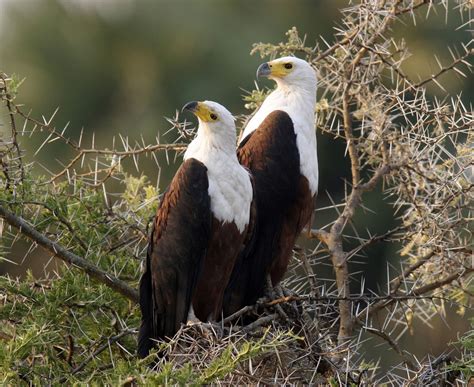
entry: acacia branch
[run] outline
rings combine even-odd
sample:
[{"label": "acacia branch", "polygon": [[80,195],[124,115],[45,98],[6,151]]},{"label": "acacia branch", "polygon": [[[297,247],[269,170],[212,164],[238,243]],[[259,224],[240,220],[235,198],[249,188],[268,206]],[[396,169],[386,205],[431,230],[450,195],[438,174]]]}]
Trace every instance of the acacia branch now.
[{"label": "acacia branch", "polygon": [[74,229],[70,222],[56,210],[47,204],[42,202],[34,201],[24,201],[23,204],[30,204],[42,207],[46,209],[62,224],[67,228],[71,235],[81,247],[86,254],[88,250],[86,243],[74,232]]},{"label": "acacia branch", "polygon": [[[342,98],[342,111],[344,132],[351,164],[352,184],[352,189],[343,211],[331,228],[329,241],[332,246],[328,246],[332,252],[331,254],[336,273],[336,281],[340,292],[343,288],[343,298],[349,293],[349,275],[347,265],[347,254],[344,253],[342,247],[342,231],[349,220],[353,217],[355,210],[359,205],[363,193],[374,189],[376,185],[382,177],[389,173],[392,167],[387,163],[378,168],[368,182],[360,185],[360,164],[359,157],[353,134],[352,121],[349,107],[350,101],[349,92],[352,81],[352,77],[355,67],[359,65],[367,50],[386,29],[394,16],[398,15],[398,7],[401,3],[401,0],[397,0],[392,7],[389,15],[386,17],[378,31],[370,38],[358,52],[351,64],[351,70],[347,77],[347,83],[344,88]],[[339,306],[344,308],[345,312],[341,312],[341,325],[339,336],[345,331],[349,335],[352,329],[349,305],[342,301]],[[343,321],[343,317],[347,318],[346,322]]]},{"label": "acacia branch", "polygon": [[[411,290],[405,297],[419,297],[425,294],[430,292],[441,288],[474,272],[474,268],[465,268],[463,272],[457,272],[443,278],[437,281],[432,282]],[[386,300],[381,300],[373,305],[374,306],[369,306],[369,312],[365,309],[358,313],[356,317],[362,316],[362,314],[366,313],[370,316],[391,305],[400,299],[396,295],[392,293],[392,296],[387,298]]]},{"label": "acacia branch", "polygon": [[158,144],[148,145],[138,148],[131,148],[127,145],[125,150],[121,151],[105,149],[97,149],[93,148],[89,149],[83,148],[79,144],[67,137],[66,137],[53,126],[49,123],[44,123],[34,118],[22,111],[18,105],[12,103],[11,105],[15,112],[26,120],[41,128],[46,130],[63,141],[79,153],[80,155],[78,159],[83,155],[87,154],[102,155],[130,156],[153,152],[159,150],[183,150],[187,145],[182,143],[170,144]]},{"label": "acacia branch", "polygon": [[[128,139],[122,140],[123,144],[123,150],[111,149],[97,149],[93,146],[90,148],[85,148],[81,146],[82,133],[81,139],[77,142],[64,135],[66,128],[59,132],[51,123],[57,111],[55,111],[49,120],[42,122],[35,118],[31,117],[31,113],[25,113],[18,105],[11,101],[6,89],[6,80],[2,77],[4,87],[0,88],[6,96],[1,98],[4,99],[10,115],[13,140],[13,144],[17,149],[21,162],[21,155],[19,147],[16,140],[16,129],[14,119],[14,114],[18,114],[28,122],[34,125],[34,128],[40,128],[50,133],[50,136],[45,140],[41,146],[56,139],[60,139],[77,153],[72,158],[60,171],[52,176],[45,184],[50,184],[66,174],[70,169],[86,156],[114,156],[120,159],[130,157],[134,158],[142,154],[147,154],[159,151],[184,151],[188,145],[184,143],[162,144],[158,142],[155,144],[139,146],[132,146],[128,144]],[[112,175],[118,164],[116,163],[100,171],[94,171],[91,173],[105,172],[106,176],[98,182],[95,182],[94,187],[99,187]],[[22,179],[24,176],[23,167],[21,163],[22,172]]]},{"label": "acacia branch", "polygon": [[372,327],[365,326],[363,323],[358,320],[357,320],[361,327],[367,331],[381,338],[387,342],[404,361],[410,369],[415,369],[415,367],[413,363],[400,348],[396,340],[393,339],[385,332]]},{"label": "acacia branch", "polygon": [[404,272],[397,277],[391,281],[391,285],[392,293],[396,293],[400,287],[402,283],[407,277],[424,264],[434,256],[434,252],[430,252],[430,253],[420,258],[413,264],[407,267]]},{"label": "acacia branch", "polygon": [[411,13],[415,11],[417,9],[423,6],[428,4],[432,4],[434,2],[431,0],[422,0],[417,4],[415,4],[406,8],[395,11],[394,15],[398,16],[407,13]]},{"label": "acacia branch", "polygon": [[461,56],[460,56],[452,61],[448,66],[443,67],[436,73],[432,75],[428,78],[419,82],[413,87],[418,88],[419,88],[432,81],[434,81],[442,75],[447,72],[455,68],[459,63],[463,63],[470,68],[473,66],[465,61],[469,56],[474,55],[474,49],[469,49],[471,50],[466,50],[466,52]]},{"label": "acacia branch", "polygon": [[343,94],[343,123],[345,138],[347,145],[351,164],[352,182],[353,187],[357,187],[359,183],[360,179],[360,163],[354,137],[353,138],[352,121],[351,116],[349,108],[349,93],[350,83],[349,81],[345,88]]},{"label": "acacia branch", "polygon": [[371,237],[367,240],[346,254],[348,258],[353,256],[355,254],[373,244],[379,241],[383,241],[387,239],[389,237],[403,229],[404,227],[400,226],[398,227],[393,228],[395,229],[390,230],[383,234],[379,235],[375,235]]},{"label": "acacia branch", "polygon": [[[45,184],[50,184],[61,177],[80,160],[87,155],[106,156],[116,156],[121,158],[130,157],[134,158],[140,154],[151,153],[159,151],[182,151],[186,149],[187,145],[182,143],[168,144],[158,144],[148,145],[137,148],[128,148],[122,151],[103,149],[87,149],[79,148],[78,152],[63,169],[51,177]],[[99,172],[106,172],[106,177],[99,182],[95,182],[94,186],[101,186],[104,181],[109,178],[118,164],[115,164],[108,168],[105,168],[100,171],[93,171],[87,174],[95,174]]]},{"label": "acacia branch", "polygon": [[[382,165],[378,168],[366,183],[361,184],[361,167],[359,154],[354,135],[350,107],[352,98],[351,94],[351,87],[356,76],[356,68],[361,65],[362,61],[368,50],[384,32],[397,15],[405,13],[406,9],[400,10],[401,0],[395,0],[389,11],[378,28],[358,51],[349,65],[344,71],[342,98],[342,116],[344,135],[347,146],[351,167],[352,187],[343,210],[330,229],[329,233],[325,234],[320,232],[310,233],[310,236],[314,236],[324,242],[328,248],[335,273],[337,288],[341,299],[339,303],[340,323],[338,337],[339,345],[346,345],[352,333],[354,321],[351,314],[351,303],[344,299],[350,295],[348,259],[351,255],[344,252],[342,241],[343,231],[346,225],[352,218],[356,210],[360,205],[363,193],[374,189],[380,180],[391,171],[392,167],[385,151]],[[420,3],[412,6],[418,7],[424,4]]]},{"label": "acacia branch", "polygon": [[4,218],[8,224],[19,230],[21,234],[27,237],[51,253],[57,258],[80,269],[96,280],[102,283],[121,294],[132,301],[138,303],[138,292],[127,284],[119,279],[113,276],[81,257],[67,250],[38,231],[22,218],[11,212],[2,206],[0,206],[0,217]]},{"label": "acacia branch", "polygon": [[[110,345],[115,343],[125,336],[126,336],[135,332],[133,329],[126,329],[114,336],[108,338],[106,342],[99,347],[92,353],[80,364],[71,371],[71,375],[76,374],[81,371],[95,358],[101,353],[107,349]],[[59,380],[59,383],[64,383],[67,379],[67,377],[64,377]]]},{"label": "acacia branch", "polygon": [[[371,38],[370,37],[364,46],[369,46],[373,44],[381,34],[383,34],[389,25],[389,22],[397,15],[398,7],[402,2],[402,0],[396,0],[391,9],[389,14],[386,16],[378,30],[373,32]],[[367,47],[362,47],[358,52],[352,62],[352,69],[354,69],[360,62],[364,56],[367,50]]]},{"label": "acacia branch", "polygon": [[[351,167],[353,188],[342,214],[332,226],[326,240],[335,273],[338,292],[340,297],[346,297],[350,294],[348,265],[342,244],[342,232],[346,223],[352,216],[360,201],[361,193],[357,188],[360,178],[360,166],[356,147],[354,141],[352,131],[352,124],[349,109],[349,100],[348,91],[350,86],[349,83],[345,87],[343,97],[343,115],[344,131],[351,161]],[[352,333],[353,326],[351,312],[351,303],[342,299],[339,303],[340,323],[339,327],[338,340],[339,345],[346,345]]]},{"label": "acacia branch", "polygon": [[0,88],[0,94],[6,105],[10,122],[12,141],[13,146],[17,154],[18,161],[20,169],[21,177],[21,181],[23,182],[25,177],[25,173],[22,158],[21,150],[18,142],[17,133],[16,123],[14,115],[14,110],[15,106],[13,102],[12,103],[12,98],[8,91],[7,81],[7,77],[4,73],[0,73],[0,78],[3,84]]},{"label": "acacia branch", "polygon": [[321,60],[332,54],[334,52],[340,47],[345,45],[351,42],[352,39],[356,36],[359,31],[359,28],[355,28],[350,34],[345,37],[340,41],[336,43],[315,57],[313,61],[316,63]]},{"label": "acacia branch", "polygon": [[312,230],[304,231],[300,234],[310,239],[317,239],[326,244],[327,244],[327,240],[329,236],[329,232],[326,231],[321,229],[310,229]]}]

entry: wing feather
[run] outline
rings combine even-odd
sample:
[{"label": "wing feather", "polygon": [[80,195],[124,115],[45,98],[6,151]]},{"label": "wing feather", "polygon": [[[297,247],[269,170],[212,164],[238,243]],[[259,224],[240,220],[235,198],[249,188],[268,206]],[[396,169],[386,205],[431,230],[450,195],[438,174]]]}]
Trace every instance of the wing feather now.
[{"label": "wing feather", "polygon": [[286,112],[276,110],[268,115],[259,127],[241,142],[237,153],[240,163],[251,171],[254,179],[257,214],[253,237],[249,246],[237,261],[225,294],[225,315],[229,315],[244,306],[253,304],[264,293],[265,277],[270,272],[274,259],[278,260],[282,230],[289,204],[296,202],[298,181],[300,174],[300,162],[293,122]]},{"label": "wing feather", "polygon": [[208,187],[207,168],[200,162],[194,159],[187,159],[178,171],[163,198],[156,215],[150,239],[144,272],[140,281],[140,305],[142,313],[142,321],[139,333],[138,346],[138,356],[145,357],[154,344],[154,339],[164,339],[174,335],[187,318],[193,293],[210,238],[211,214]]}]

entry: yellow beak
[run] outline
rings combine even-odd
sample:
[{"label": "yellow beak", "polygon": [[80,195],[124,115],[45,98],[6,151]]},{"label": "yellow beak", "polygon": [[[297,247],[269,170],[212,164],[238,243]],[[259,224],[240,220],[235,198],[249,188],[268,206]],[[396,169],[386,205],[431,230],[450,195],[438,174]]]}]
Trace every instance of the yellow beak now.
[{"label": "yellow beak", "polygon": [[183,106],[182,111],[187,110],[191,112],[200,119],[205,122],[207,122],[212,121],[211,114],[213,112],[211,112],[206,104],[202,102],[195,101],[191,101]]}]

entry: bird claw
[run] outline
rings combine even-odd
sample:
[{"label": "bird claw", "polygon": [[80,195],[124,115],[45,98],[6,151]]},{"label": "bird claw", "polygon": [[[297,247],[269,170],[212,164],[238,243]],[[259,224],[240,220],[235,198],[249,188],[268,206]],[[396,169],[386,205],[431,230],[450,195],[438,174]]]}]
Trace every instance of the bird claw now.
[{"label": "bird claw", "polygon": [[203,322],[199,320],[188,320],[186,324],[186,326],[191,327],[195,327],[199,329],[201,333],[204,337],[208,338],[213,335],[216,336],[223,333],[221,327],[218,323],[214,322]]},{"label": "bird claw", "polygon": [[279,284],[275,286],[274,285],[274,290],[278,298],[284,298],[285,296],[285,292],[284,294],[283,287]]},{"label": "bird claw", "polygon": [[[279,283],[275,288],[276,293],[277,293],[280,298],[290,297],[294,295],[295,294],[281,285]],[[294,312],[296,316],[299,316],[300,312],[299,311],[296,301],[291,301],[286,304],[290,305]]]},{"label": "bird claw", "polygon": [[222,336],[223,334],[221,327],[217,323],[209,322],[205,322],[207,323],[202,323],[200,326],[202,334],[207,338],[214,336]]},{"label": "bird claw", "polygon": [[[273,286],[272,282],[271,277],[270,275],[267,275],[266,280],[266,287],[265,291],[267,298],[267,302],[273,300],[284,297],[283,296],[283,292],[280,285]],[[278,304],[274,305],[274,307],[277,312],[284,321],[288,322],[290,321],[288,316],[283,309],[280,304]]]},{"label": "bird claw", "polygon": [[271,276],[268,274],[266,278],[265,295],[267,299],[267,301],[270,300],[277,298],[275,292],[275,288],[272,283]]},{"label": "bird claw", "polygon": [[186,326],[191,327],[197,325],[202,324],[202,322],[200,320],[196,319],[190,319],[186,322]]}]

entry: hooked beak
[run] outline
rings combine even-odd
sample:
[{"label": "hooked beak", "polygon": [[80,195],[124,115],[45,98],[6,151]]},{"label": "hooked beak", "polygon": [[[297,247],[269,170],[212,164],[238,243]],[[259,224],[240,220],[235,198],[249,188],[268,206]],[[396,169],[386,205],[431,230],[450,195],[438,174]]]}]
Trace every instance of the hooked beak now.
[{"label": "hooked beak", "polygon": [[257,77],[269,77],[271,74],[271,70],[269,65],[268,62],[267,62],[260,65],[257,70]]},{"label": "hooked beak", "polygon": [[186,110],[191,112],[192,113],[202,121],[205,122],[211,122],[215,120],[215,114],[211,111],[209,107],[205,102],[199,101],[192,101],[183,106],[182,110]]},{"label": "hooked beak", "polygon": [[183,107],[181,111],[183,112],[185,110],[189,111],[193,113],[197,111],[198,109],[198,102],[196,101],[193,101],[186,103]]}]

